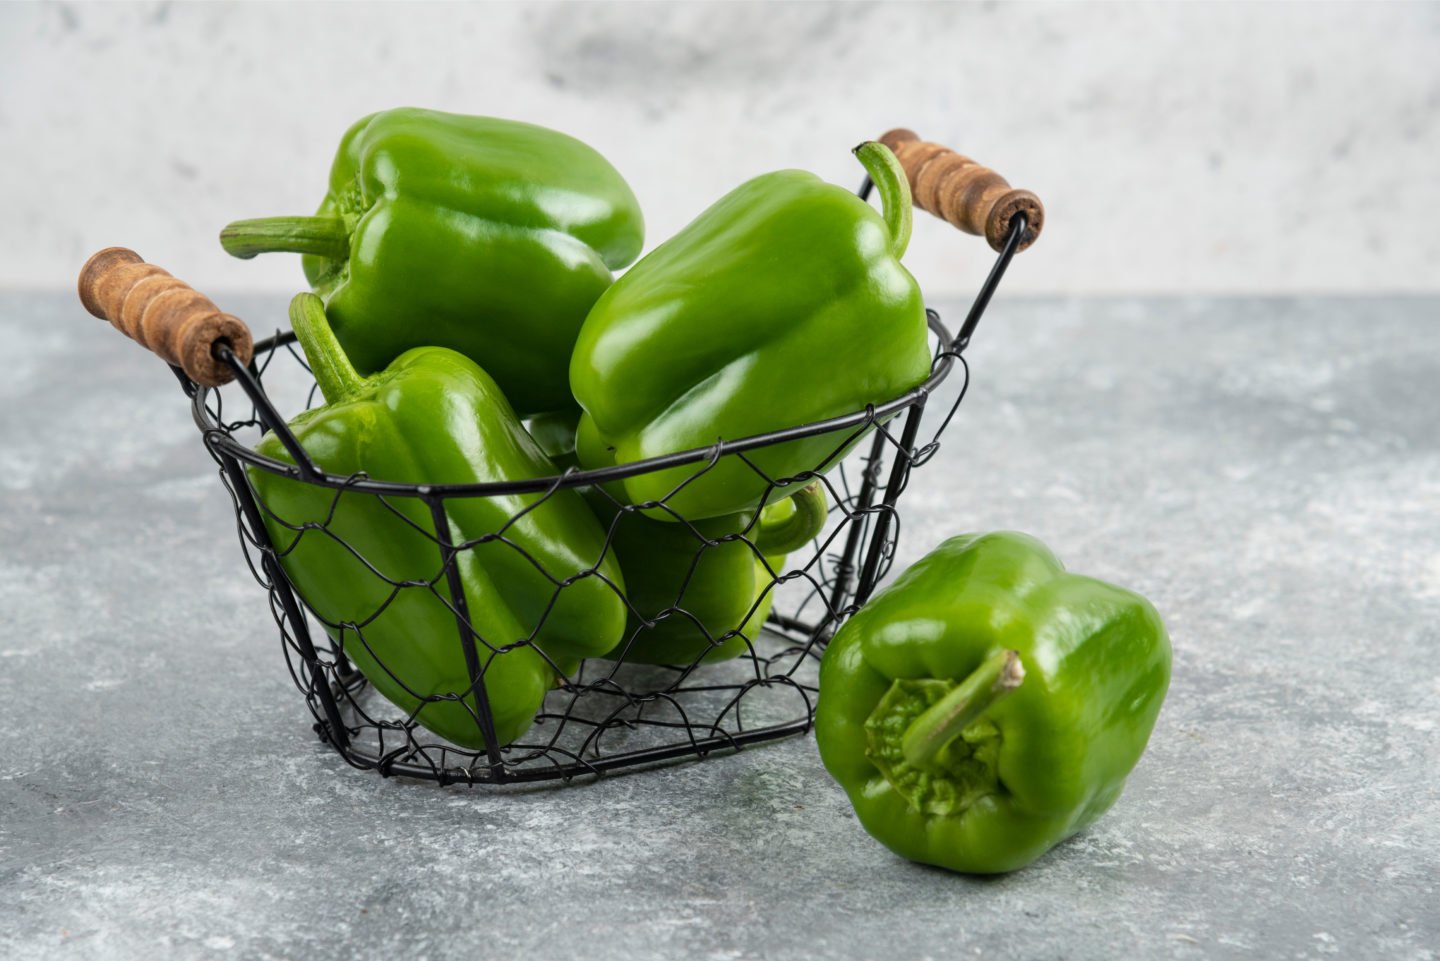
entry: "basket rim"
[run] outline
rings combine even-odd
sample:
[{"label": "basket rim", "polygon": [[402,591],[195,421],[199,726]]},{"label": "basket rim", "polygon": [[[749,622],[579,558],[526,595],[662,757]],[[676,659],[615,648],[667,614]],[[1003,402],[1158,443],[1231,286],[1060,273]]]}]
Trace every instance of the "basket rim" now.
[{"label": "basket rim", "polygon": [[[927,326],[939,341],[929,377],[922,384],[891,400],[831,418],[695,448],[614,466],[587,470],[571,468],[561,474],[545,477],[460,484],[421,484],[380,480],[361,475],[344,476],[321,472],[309,475],[293,464],[263,455],[236,439],[227,427],[216,419],[206,404],[211,392],[219,388],[198,387],[192,397],[192,415],[208,446],[217,453],[270,473],[325,488],[358,491],[384,495],[435,498],[454,496],[491,496],[536,493],[602,484],[707,460],[714,464],[721,457],[844,429],[870,425],[880,419],[924,401],[949,375],[955,363],[954,338],[937,311],[926,307]],[[283,331],[254,343],[254,354],[258,358],[296,341],[294,331]]]}]

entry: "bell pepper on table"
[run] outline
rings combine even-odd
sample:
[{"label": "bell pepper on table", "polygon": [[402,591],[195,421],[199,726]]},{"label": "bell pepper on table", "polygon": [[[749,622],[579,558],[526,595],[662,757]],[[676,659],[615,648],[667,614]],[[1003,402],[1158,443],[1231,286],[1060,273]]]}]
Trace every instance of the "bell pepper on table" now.
[{"label": "bell pepper on table", "polygon": [[837,632],[822,658],[815,734],[825,767],[845,789],[865,830],[903,857],[964,872],[997,873],[1020,868],[1095,820],[1114,803],[1146,745],[1168,687],[1172,651],[1160,617],[1146,599],[1120,587],[1069,573],[1041,543],[1021,533],[1001,532],[950,538],[875,596]]},{"label": "bell pepper on table", "polygon": [[[855,150],[879,191],[884,216],[852,193],[803,171],[787,170],[761,175],[735,189],[623,275],[596,301],[579,334],[570,368],[571,389],[584,411],[576,440],[580,463],[593,470],[831,418],[892,399],[924,382],[931,365],[925,310],[917,283],[900,263],[911,233],[911,197],[905,173],[887,147],[867,142]],[[754,509],[767,492],[768,482],[733,454],[667,497],[699,468],[692,464],[615,481],[616,495],[634,505],[661,500],[689,522]],[[833,432],[749,451],[746,457],[776,481],[830,466],[851,432]]]},{"label": "bell pepper on table", "polygon": [[827,520],[827,501],[823,486],[815,481],[783,501],[765,507],[758,519],[751,513],[712,518],[691,524],[658,522],[638,511],[621,512],[603,493],[586,494],[598,515],[612,523],[612,547],[625,573],[630,612],[624,640],[607,656],[633,663],[685,665],[731,659],[745,652],[766,620],[774,600],[773,580],[785,569],[785,557],[817,536]]},{"label": "bell pepper on table", "polygon": [[[306,603],[341,641],[344,651],[377,690],[432,731],[464,747],[482,748],[471,682],[430,508],[418,498],[333,490],[251,467],[250,475],[282,566]],[[484,682],[500,745],[511,742],[527,730],[554,678],[577,658],[604,654],[621,640],[625,621],[624,582],[601,527],[577,491],[557,490],[538,494],[444,498],[443,509],[471,624],[482,641],[475,645],[485,667]],[[327,404],[294,417],[291,431],[317,466],[330,474],[418,484],[463,484],[553,476],[558,471],[531,439],[488,374],[465,356],[440,346],[408,350],[381,372],[368,378],[356,372],[332,333],[319,297],[301,293],[292,304],[292,323]],[[278,460],[292,461],[277,437],[268,433],[255,449]]]},{"label": "bell pepper on table", "polygon": [[612,280],[612,271],[633,262],[643,245],[643,220],[635,196],[618,172],[596,151],[572,137],[545,128],[508,120],[399,108],[364,117],[344,134],[331,170],[329,189],[315,216],[269,218],[232,223],[220,235],[225,249],[239,258],[270,251],[302,252],[305,273],[314,290],[323,296],[338,339],[360,372],[375,372],[412,346],[443,346],[458,350],[482,365],[521,414],[573,407],[567,383],[568,358],[586,313]]}]

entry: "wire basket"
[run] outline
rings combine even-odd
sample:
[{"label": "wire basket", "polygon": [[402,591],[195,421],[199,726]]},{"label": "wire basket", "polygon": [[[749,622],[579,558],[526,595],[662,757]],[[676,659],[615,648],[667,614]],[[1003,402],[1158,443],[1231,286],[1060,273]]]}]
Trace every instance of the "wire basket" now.
[{"label": "wire basket", "polygon": [[[241,546],[254,578],[266,590],[291,674],[309,707],[318,736],[357,768],[448,783],[494,784],[559,779],[728,750],[805,732],[813,721],[820,655],[834,630],[868,598],[893,561],[900,530],[899,500],[913,472],[931,458],[969,386],[964,350],[1013,255],[1037,237],[1044,212],[994,174],[955,154],[899,133],[886,136],[910,175],[918,205],[989,239],[999,256],[957,334],[928,309],[933,358],[929,379],[903,396],[831,419],[602,470],[570,469],[555,477],[466,485],[423,485],[325,473],[312,462],[279,413],[314,406],[318,393],[292,332],[280,332],[250,347],[249,330],[164,272],[115,247],[96,255],[81,276],[81,300],[169,361],[191,401],[195,422],[233,501]],[[456,544],[447,518],[458,502],[473,498],[519,498],[521,516],[556,498],[643,473],[689,468],[681,486],[738,461],[754,471],[767,487],[763,504],[778,502],[803,483],[823,484],[829,514],[814,541],[782,558],[766,556],[757,540],[760,514],[721,535],[670,510],[666,499],[634,505],[615,502],[602,555],[591,565],[555,575],[506,534],[513,520],[477,538]],[[516,550],[549,578],[557,599],[583,581],[601,579],[625,601],[629,616],[625,640],[608,656],[575,662],[549,656],[535,640],[552,606],[518,636],[487,636],[472,619],[460,571],[478,551]],[[468,678],[452,690],[416,690],[367,643],[365,631],[400,599],[448,608]],[[693,538],[693,560],[678,581],[673,603],[639,611],[599,567],[627,526],[646,523],[656,511],[670,511],[670,523]],[[374,577],[386,596],[368,616],[329,620],[298,591],[283,562],[295,543],[278,550],[266,523],[305,537],[332,538],[356,557],[361,577]],[[401,578],[388,576],[344,539],[337,506],[363,500],[391,511],[411,536],[434,543],[434,566]],[[531,728],[510,744],[498,737],[485,676],[521,648],[541,654],[555,679]],[[757,568],[755,599],[747,611],[719,624],[688,607],[687,591],[701,566],[724,552],[749,552]],[[264,471],[329,492],[329,513],[289,518],[265,501],[250,473]],[[639,635],[672,618],[703,640],[681,664],[636,663],[629,655]],[[766,477],[753,455],[774,445],[823,436],[828,453],[809,470],[787,477]],[[141,281],[167,289],[182,288],[190,300],[171,319],[151,313],[129,293]],[[475,732],[468,748],[433,734],[420,720],[463,709]],[[936,427],[921,432],[929,399],[957,371],[963,382]],[[255,444],[271,431],[294,459],[293,465],[256,453]],[[961,204],[954,175],[948,189],[937,189],[934,173],[966,173],[969,194]],[[977,170],[989,192],[973,188]]]}]

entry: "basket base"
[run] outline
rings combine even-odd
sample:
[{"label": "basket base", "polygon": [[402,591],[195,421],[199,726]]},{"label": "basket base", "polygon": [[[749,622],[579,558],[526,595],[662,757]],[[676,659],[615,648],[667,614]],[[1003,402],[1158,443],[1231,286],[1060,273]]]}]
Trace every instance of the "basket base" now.
[{"label": "basket base", "polygon": [[347,731],[342,744],[336,744],[325,721],[315,723],[316,732],[354,767],[376,770],[379,774],[449,783],[490,784],[560,781],[685,758],[700,757],[805,733],[812,726],[821,644],[810,634],[771,623],[755,641],[752,654],[696,668],[618,664],[596,658],[583,663],[576,676],[550,693],[535,725],[522,739],[500,751],[498,764],[484,752],[460,748],[395,715],[395,709],[357,674],[335,677],[331,689]]}]

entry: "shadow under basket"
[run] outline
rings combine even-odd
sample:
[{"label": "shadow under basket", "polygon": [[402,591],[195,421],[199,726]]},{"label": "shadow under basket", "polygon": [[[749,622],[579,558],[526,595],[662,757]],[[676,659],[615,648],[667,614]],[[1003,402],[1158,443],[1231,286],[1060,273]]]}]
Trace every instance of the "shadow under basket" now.
[{"label": "shadow under basket", "polygon": [[[618,467],[512,482],[460,485],[422,485],[326,474],[311,462],[279,413],[315,406],[318,393],[292,332],[250,344],[228,330],[217,334],[206,355],[150,348],[169,360],[192,404],[195,422],[232,498],[240,540],[252,573],[267,592],[292,677],[306,700],[320,738],[356,767],[446,783],[496,784],[563,779],[719,752],[805,732],[813,722],[821,654],[837,627],[863,604],[892,564],[900,531],[899,502],[914,472],[930,459],[967,389],[969,372],[963,352],[1012,257],[1038,234],[1040,214],[1020,210],[989,240],[999,255],[958,333],[952,333],[934,310],[927,311],[934,356],[928,381],[900,397],[840,417]],[[485,637],[472,621],[461,571],[471,551],[524,550],[501,529],[474,541],[452,544],[447,512],[458,498],[504,498],[527,505],[521,515],[552,497],[649,472],[684,468],[696,481],[723,464],[729,471],[746,464],[767,488],[766,502],[778,502],[802,484],[822,484],[828,510],[818,536],[784,558],[766,558],[753,539],[758,525],[710,537],[673,512],[673,520],[696,534],[692,575],[709,551],[750,550],[758,566],[756,602],[735,624],[705,626],[686,606],[684,587],[664,611],[634,611],[621,644],[606,658],[550,662],[553,683],[532,726],[508,745],[498,736],[484,677],[496,660],[532,643],[530,637]],[[322,490],[336,505],[370,498],[434,545],[434,567],[422,576],[393,581],[350,549],[369,577],[381,579],[390,592],[370,616],[326,624],[287,575],[272,535],[277,523],[300,536],[345,539],[331,526],[335,515],[286,519],[264,500],[251,475],[267,471]],[[417,592],[429,605],[444,604],[453,615],[454,640],[470,669],[467,688],[420,696],[417,710],[405,711],[375,689],[376,664],[402,687],[406,680],[365,645],[365,627],[406,592]],[[669,617],[689,620],[710,644],[740,654],[718,662],[702,656],[674,665],[634,663],[626,655],[638,630]],[[753,458],[769,446],[824,436],[828,453],[807,471],[788,477],[767,477]],[[441,701],[450,712],[462,705],[476,725],[468,748],[446,740],[415,719]],[[81,294],[88,308],[125,330],[119,281],[107,288],[82,273]],[[620,523],[650,522],[638,512],[667,509],[662,501],[618,508],[605,545],[608,553]],[[961,378],[952,403],[925,426],[927,403],[943,381]],[[294,459],[289,464],[257,453],[256,444],[272,432]],[[601,555],[593,567],[553,581],[557,596],[584,578],[600,577]],[[173,278],[122,250],[127,268]],[[922,168],[916,203],[935,211],[939,201],[924,204]],[[218,368],[198,375],[191,360]],[[113,247],[91,259],[119,258]]]}]

